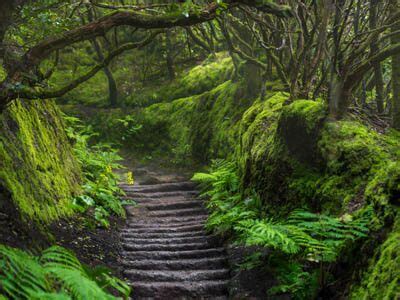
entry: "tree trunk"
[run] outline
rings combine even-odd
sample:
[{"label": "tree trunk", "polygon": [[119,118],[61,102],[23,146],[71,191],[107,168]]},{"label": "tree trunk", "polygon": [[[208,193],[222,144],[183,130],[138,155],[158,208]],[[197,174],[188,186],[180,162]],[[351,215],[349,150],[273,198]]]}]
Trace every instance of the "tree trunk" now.
[{"label": "tree trunk", "polygon": [[118,105],[118,91],[117,87],[116,82],[110,69],[108,68],[110,67],[105,67],[103,70],[108,80],[109,94],[109,103],[111,107],[117,107]]},{"label": "tree trunk", "polygon": [[331,74],[329,90],[329,108],[330,116],[335,119],[341,119],[347,112],[349,101],[351,94],[344,86],[344,81],[335,71],[331,71]]},{"label": "tree trunk", "polygon": [[[117,107],[118,105],[118,91],[116,82],[110,69],[107,65],[103,69],[108,81],[108,85],[109,95],[108,101],[110,106],[113,107]],[[94,47],[98,57],[99,61],[103,61],[104,60],[104,56],[102,53],[101,48],[98,42],[94,38],[93,43]]]},{"label": "tree trunk", "polygon": [[[394,128],[400,130],[400,54],[395,54],[397,55],[392,56],[392,92],[393,96],[392,105],[392,124]],[[400,11],[400,0],[390,0],[391,6],[392,13]],[[394,44],[400,43],[400,34],[396,34],[391,39],[391,43]],[[400,25],[397,25],[392,28],[393,32],[400,30]]]},{"label": "tree trunk", "polygon": [[347,106],[349,102],[349,93],[344,91],[345,87],[344,88],[345,79],[344,77],[345,73],[343,69],[343,57],[340,50],[340,42],[341,38],[340,33],[339,26],[342,20],[342,13],[341,8],[343,5],[345,0],[340,0],[337,2],[330,0],[327,6],[332,12],[334,16],[334,21],[332,34],[333,44],[331,48],[330,78],[329,79],[329,94],[328,98],[330,116],[335,119],[339,119],[343,117],[347,110]]},{"label": "tree trunk", "polygon": [[[384,97],[384,84],[381,63],[377,62],[378,63],[374,63],[373,70],[374,68],[375,80],[376,98],[377,110],[379,114],[383,113],[384,107],[383,103]],[[370,31],[374,30],[377,26],[377,9],[379,2],[378,0],[371,0],[370,7]],[[371,45],[371,56],[373,56],[380,51],[378,45],[375,40]]]},{"label": "tree trunk", "polygon": [[[2,0],[4,1],[0,1],[0,53],[1,53],[5,50],[1,47],[6,32],[8,28],[12,21],[12,14],[14,10],[14,6],[12,1],[6,0]],[[0,57],[2,56],[1,54]]]},{"label": "tree trunk", "polygon": [[166,61],[169,78],[171,80],[175,79],[175,74],[173,58],[173,52],[171,40],[171,31],[169,30],[167,30],[165,35],[166,41]]}]

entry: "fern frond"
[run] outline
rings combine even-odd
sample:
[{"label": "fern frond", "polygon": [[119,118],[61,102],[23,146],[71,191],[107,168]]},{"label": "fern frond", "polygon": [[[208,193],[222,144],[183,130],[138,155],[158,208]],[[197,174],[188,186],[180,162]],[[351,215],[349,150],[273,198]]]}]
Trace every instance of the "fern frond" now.
[{"label": "fern frond", "polygon": [[195,173],[191,180],[200,183],[210,183],[216,180],[216,176],[212,175],[213,174],[201,173]]},{"label": "fern frond", "polygon": [[102,286],[97,285],[96,278],[91,277],[86,270],[73,253],[68,250],[58,246],[54,246],[44,251],[41,257],[35,257],[21,250],[16,249],[0,245],[0,284],[2,291],[6,293],[11,299],[38,299],[61,300],[74,299],[78,300],[95,299],[117,299],[108,293],[102,288],[113,287],[120,294],[128,297],[130,292],[129,287],[121,281],[105,273],[99,273],[102,277]]},{"label": "fern frond", "polygon": [[69,296],[63,293],[55,293],[39,292],[41,293],[37,293],[30,296],[31,298],[29,299],[34,300],[71,300],[73,299]]},{"label": "fern frond", "polygon": [[41,292],[45,292],[49,290],[50,286],[46,278],[46,275],[42,267],[34,257],[21,250],[10,248],[0,244],[0,254],[1,270],[0,281],[2,288],[11,298],[18,299],[29,299],[30,295]]},{"label": "fern frond", "polygon": [[79,271],[84,272],[84,270],[80,262],[73,253],[66,249],[58,246],[53,246],[43,251],[41,256],[40,261],[45,268],[55,267],[59,267],[66,268]]}]

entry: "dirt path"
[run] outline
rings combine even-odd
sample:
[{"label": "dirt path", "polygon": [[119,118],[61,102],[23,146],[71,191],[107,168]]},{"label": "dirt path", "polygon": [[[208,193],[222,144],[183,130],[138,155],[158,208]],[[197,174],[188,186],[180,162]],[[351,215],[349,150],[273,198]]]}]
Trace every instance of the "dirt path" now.
[{"label": "dirt path", "polygon": [[164,175],[162,183],[153,184],[129,185],[125,184],[121,185],[129,199],[135,200],[138,206],[128,206],[128,219],[126,227],[122,230],[121,237],[123,248],[123,267],[125,277],[132,283],[134,299],[226,299],[229,274],[225,252],[217,238],[207,234],[203,228],[207,215],[202,200],[198,199],[194,184],[177,177]]}]

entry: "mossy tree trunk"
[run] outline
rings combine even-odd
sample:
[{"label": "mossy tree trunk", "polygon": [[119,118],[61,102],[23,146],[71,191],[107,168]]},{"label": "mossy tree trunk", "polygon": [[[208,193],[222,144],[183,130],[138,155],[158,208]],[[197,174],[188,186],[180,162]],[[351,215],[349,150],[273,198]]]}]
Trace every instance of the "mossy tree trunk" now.
[{"label": "mossy tree trunk", "polygon": [[[118,92],[117,85],[110,68],[108,65],[104,65],[103,71],[107,78],[108,82],[108,91],[109,89],[108,98],[108,102],[111,108],[112,107],[117,107],[118,103]],[[101,63],[105,58],[103,54],[101,45],[100,44],[95,37],[92,41],[93,46],[97,55],[98,62]],[[89,22],[93,22],[94,20],[94,15],[96,14],[94,8],[90,9],[88,9],[88,16]]]},{"label": "mossy tree trunk", "polygon": [[165,37],[166,47],[166,62],[168,73],[169,79],[171,80],[175,79],[174,61],[173,56],[173,48],[171,40],[171,30],[169,29],[167,30],[166,31]]},{"label": "mossy tree trunk", "polygon": [[[0,1],[0,43],[3,41],[6,31],[11,21],[11,17],[13,9],[13,6],[11,1],[4,0],[6,1]],[[4,49],[0,49],[1,54]]]},{"label": "mossy tree trunk", "polygon": [[[392,90],[393,96],[392,111],[393,127],[400,130],[400,54],[392,55]],[[400,11],[400,0],[391,0],[392,12],[396,12]],[[400,43],[400,34],[395,34],[397,35],[393,35],[391,41],[393,45]],[[400,24],[396,24],[392,29],[393,33],[400,30]]]},{"label": "mossy tree trunk", "polygon": [[[376,99],[377,109],[378,113],[383,113],[384,107],[383,103],[384,99],[384,84],[382,70],[380,62],[376,62],[373,67],[374,71],[374,77],[376,93]],[[370,18],[369,16],[370,29],[372,30],[376,29],[377,25],[377,9],[379,4],[379,0],[371,0],[370,5]],[[376,41],[371,42],[371,56],[372,56],[379,52],[379,47]]]},{"label": "mossy tree trunk", "polygon": [[[103,70],[105,75],[106,75],[108,82],[109,97],[108,98],[109,105],[112,107],[117,107],[118,105],[118,92],[117,85],[111,70],[108,65],[103,68]],[[104,60],[104,56],[102,53],[100,45],[97,41],[98,40],[93,40],[93,44],[99,61],[100,62]]]}]

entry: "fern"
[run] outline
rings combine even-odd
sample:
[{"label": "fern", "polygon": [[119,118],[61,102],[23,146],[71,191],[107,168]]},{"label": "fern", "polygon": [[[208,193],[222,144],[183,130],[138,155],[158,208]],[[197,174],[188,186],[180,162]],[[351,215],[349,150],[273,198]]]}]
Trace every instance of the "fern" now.
[{"label": "fern", "polygon": [[91,139],[99,134],[93,132],[91,126],[83,126],[78,119],[64,116],[64,118],[69,126],[66,130],[69,138],[74,141],[74,149],[75,155],[81,166],[85,179],[85,183],[83,186],[84,195],[80,195],[73,200],[73,204],[76,209],[81,212],[85,212],[90,207],[95,207],[95,212],[94,217],[98,224],[105,227],[109,226],[108,218],[110,214],[114,214],[118,216],[125,217],[125,211],[119,196],[123,195],[123,191],[118,187],[118,181],[119,177],[112,171],[115,169],[121,169],[122,167],[118,162],[122,159],[112,145],[103,143],[92,146],[90,144]]},{"label": "fern", "polygon": [[304,271],[302,265],[298,263],[294,262],[289,262],[279,261],[279,266],[277,271],[279,284],[269,289],[268,292],[269,295],[285,294],[290,293],[292,297],[290,298],[299,300],[308,299],[315,299],[315,294],[317,290],[318,286],[318,279],[317,272],[308,272]]},{"label": "fern", "polygon": [[130,288],[120,280],[109,275],[109,271],[103,268],[96,272],[96,276],[91,276],[95,273],[88,272],[84,265],[82,265],[73,253],[61,247],[54,246],[44,251],[40,257],[33,256],[21,250],[15,249],[0,245],[0,289],[12,299],[45,299],[58,300],[71,299],[117,299],[106,290],[110,288],[121,296],[128,297],[130,292]]},{"label": "fern", "polygon": [[[291,293],[294,299],[312,299],[317,289],[317,272],[323,272],[323,263],[335,262],[347,244],[367,235],[370,216],[370,211],[355,219],[348,215],[338,218],[298,209],[290,213],[287,219],[281,220],[274,220],[266,215],[265,209],[259,197],[254,194],[247,198],[243,198],[235,165],[229,162],[219,160],[213,162],[209,174],[203,173],[196,173],[193,180],[201,184],[203,196],[207,197],[207,207],[211,212],[206,224],[207,229],[218,233],[229,234],[240,244],[263,247],[274,250],[269,255],[277,258],[280,264],[274,269],[278,275],[279,285],[270,290],[270,294]],[[248,268],[258,266],[265,262],[266,258],[259,253],[249,258],[242,266]],[[314,267],[314,271],[302,270],[305,265]],[[313,288],[309,288],[310,284]]]}]

